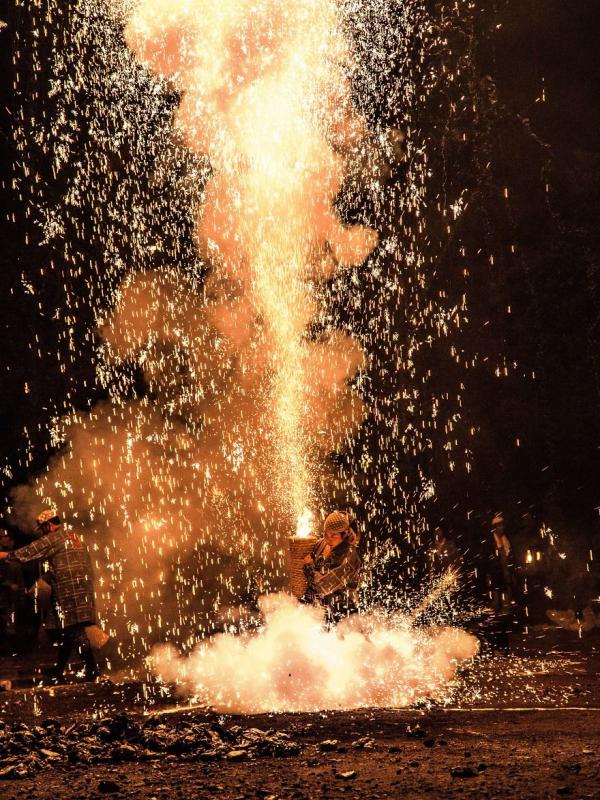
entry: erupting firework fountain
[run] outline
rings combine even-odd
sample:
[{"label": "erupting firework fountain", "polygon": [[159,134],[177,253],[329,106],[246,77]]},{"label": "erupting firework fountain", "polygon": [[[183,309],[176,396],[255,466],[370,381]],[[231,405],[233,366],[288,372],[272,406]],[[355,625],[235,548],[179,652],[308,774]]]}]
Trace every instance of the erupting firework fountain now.
[{"label": "erupting firework fountain", "polygon": [[353,110],[347,73],[350,54],[340,27],[336,4],[327,0],[301,2],[185,2],[159,3],[151,1],[138,4],[127,29],[127,40],[140,59],[158,74],[175,79],[183,94],[175,123],[191,149],[209,156],[213,172],[207,186],[198,228],[199,246],[212,270],[206,289],[211,298],[205,312],[239,364],[245,397],[254,399],[251,437],[258,431],[262,440],[253,448],[269,459],[274,494],[266,500],[281,507],[288,529],[316,504],[315,484],[322,474],[322,458],[336,447],[349,425],[361,421],[363,408],[346,385],[364,359],[360,348],[350,336],[326,332],[318,342],[308,340],[307,327],[317,317],[316,283],[330,277],[335,270],[361,265],[377,243],[376,233],[365,226],[343,226],[333,206],[345,176],[348,153],[366,145],[367,131],[363,121]]},{"label": "erupting firework fountain", "polygon": [[[236,343],[246,392],[267,405],[252,427],[266,437],[261,449],[270,455],[275,501],[288,517],[298,519],[299,535],[292,542],[292,592],[302,594],[299,561],[313,543],[307,535],[323,456],[338,444],[332,436],[332,407],[347,425],[361,420],[362,410],[346,385],[362,361],[362,351],[350,337],[332,333],[319,342],[308,342],[307,327],[316,314],[313,285],[339,269],[362,265],[376,244],[376,233],[365,226],[342,226],[333,205],[343,183],[347,158],[369,147],[367,126],[353,108],[348,76],[351,55],[340,25],[339,10],[331,0],[307,0],[301,3],[231,1],[217,6],[200,0],[167,4],[144,0],[137,6],[127,29],[127,41],[144,63],[163,76],[175,78],[184,93],[175,122],[191,149],[208,154],[214,171],[207,187],[197,235],[202,252],[212,265],[206,314],[222,337]],[[191,683],[209,703],[246,710],[302,709],[333,705],[405,704],[424,691],[429,694],[453,673],[457,657],[471,657],[477,649],[466,633],[450,632],[453,648],[432,636],[433,649],[446,668],[418,666],[423,686],[407,675],[407,666],[432,658],[421,643],[420,651],[410,630],[394,631],[392,622],[371,625],[371,631],[322,632],[319,611],[295,608],[287,599],[264,601],[265,633],[247,642],[222,638],[201,650],[190,665],[174,671],[179,684],[191,669]],[[246,661],[261,664],[268,686],[253,671],[245,682],[238,674],[223,682],[223,666]],[[388,676],[384,651],[389,651],[398,674]],[[156,655],[160,676],[172,674],[163,657]],[[344,664],[343,690],[335,691]],[[282,686],[280,671],[292,679]]]},{"label": "erupting firework fountain", "polygon": [[[131,637],[143,651],[168,637],[190,646],[197,640],[200,612],[217,617],[229,606],[284,587],[291,570],[293,595],[303,594],[302,558],[315,544],[311,534],[326,510],[334,483],[329,455],[344,448],[368,411],[352,382],[366,363],[366,353],[354,337],[331,326],[328,289],[336,275],[365,265],[379,242],[376,231],[366,224],[344,224],[338,202],[348,176],[365,178],[385,148],[396,147],[402,136],[396,131],[375,135],[357,108],[350,78],[356,66],[341,7],[335,0],[222,0],[139,0],[125,15],[125,41],[140,64],[180,95],[174,122],[176,135],[194,155],[208,158],[195,233],[199,256],[209,275],[202,283],[172,266],[132,273],[118,286],[111,309],[99,321],[103,342],[101,372],[109,384],[115,368],[133,364],[142,373],[148,391],[142,397],[113,390],[109,401],[57,425],[57,440],[70,442],[35,486],[16,490],[16,512],[24,521],[38,496],[81,513],[94,533],[101,609],[113,632]],[[365,616],[331,631],[322,630],[319,610],[299,607],[285,594],[261,600],[265,623],[261,637],[219,636],[185,662],[168,651],[154,652],[156,671],[217,706],[243,710],[298,709],[404,703],[439,692],[460,661],[475,654],[475,641],[464,633],[447,629],[415,632],[408,617]],[[242,689],[243,678],[227,666],[244,658],[255,660],[263,677]],[[332,688],[343,671],[345,690]],[[223,682],[223,667],[233,678]]]}]

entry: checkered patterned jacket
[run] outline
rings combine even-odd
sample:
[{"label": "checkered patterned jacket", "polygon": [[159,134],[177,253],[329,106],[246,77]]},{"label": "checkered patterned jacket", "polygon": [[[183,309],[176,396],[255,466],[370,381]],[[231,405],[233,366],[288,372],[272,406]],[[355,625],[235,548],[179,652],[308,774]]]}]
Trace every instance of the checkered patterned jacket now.
[{"label": "checkered patterned jacket", "polygon": [[55,602],[61,627],[85,623],[94,624],[96,619],[91,560],[86,547],[75,533],[61,528],[12,553],[11,557],[23,563],[34,560],[46,560],[50,562],[55,579]]},{"label": "checkered patterned jacket", "polygon": [[356,548],[347,538],[325,558],[322,555],[322,542],[318,543],[312,552],[314,565],[306,565],[305,569],[311,590],[322,599],[330,598],[338,593],[357,588],[361,570],[361,560]]}]

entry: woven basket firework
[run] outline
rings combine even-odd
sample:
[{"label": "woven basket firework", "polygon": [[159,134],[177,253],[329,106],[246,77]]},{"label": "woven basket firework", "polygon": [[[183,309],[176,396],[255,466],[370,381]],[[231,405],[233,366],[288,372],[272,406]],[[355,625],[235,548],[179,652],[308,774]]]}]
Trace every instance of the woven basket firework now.
[{"label": "woven basket firework", "polygon": [[289,540],[290,562],[290,589],[293,595],[299,598],[303,596],[308,588],[308,584],[303,569],[305,557],[310,554],[318,540],[314,537],[293,537]]}]

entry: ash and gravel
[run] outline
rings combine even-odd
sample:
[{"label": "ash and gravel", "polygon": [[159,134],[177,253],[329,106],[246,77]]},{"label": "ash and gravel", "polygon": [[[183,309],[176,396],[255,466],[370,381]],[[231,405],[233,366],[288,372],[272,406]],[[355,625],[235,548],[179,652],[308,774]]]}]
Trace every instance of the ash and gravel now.
[{"label": "ash and gravel", "polygon": [[31,777],[41,770],[59,767],[121,763],[141,763],[172,756],[183,762],[196,761],[207,762],[213,760],[239,761],[267,756],[285,757],[298,755],[301,747],[284,732],[243,727],[239,725],[223,725],[216,721],[205,722],[198,719],[179,719],[171,723],[163,721],[157,716],[138,721],[124,713],[95,721],[69,724],[56,719],[44,719],[34,726],[19,722],[7,725],[0,723],[0,780]]},{"label": "ash and gravel", "polygon": [[[450,797],[505,798],[600,798],[600,714],[563,709],[554,711],[468,712],[438,711],[418,714],[408,711],[380,711],[269,718],[272,728],[255,729],[256,719],[240,723],[207,721],[203,712],[186,712],[183,719],[160,716],[142,722],[121,716],[112,727],[103,719],[89,726],[65,726],[60,735],[55,723],[30,732],[39,742],[22,735],[25,746],[36,749],[24,758],[35,762],[29,775],[5,778],[0,786],[1,797],[11,800],[23,797],[36,799],[123,797],[167,799],[178,798],[267,798],[285,800],[311,800],[315,798],[425,798]],[[72,743],[79,753],[89,751],[88,762],[69,762],[69,735],[77,732],[85,737]]]},{"label": "ash and gravel", "polygon": [[499,658],[481,662],[463,679],[462,699],[456,693],[451,705],[428,704],[412,709],[364,709],[359,711],[243,716],[227,716],[177,703],[165,695],[153,695],[138,684],[75,685],[51,689],[21,689],[0,694],[0,795],[3,800],[122,797],[164,799],[195,798],[306,800],[314,798],[419,798],[456,797],[497,798],[600,798],[600,641],[591,639],[578,648],[572,641],[567,649],[550,645],[543,654],[524,651],[514,659]]}]

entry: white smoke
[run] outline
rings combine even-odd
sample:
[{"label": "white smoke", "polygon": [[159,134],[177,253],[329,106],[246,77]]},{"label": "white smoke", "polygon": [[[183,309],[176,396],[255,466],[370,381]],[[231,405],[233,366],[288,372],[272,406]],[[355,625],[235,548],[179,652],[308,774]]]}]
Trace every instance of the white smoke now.
[{"label": "white smoke", "polygon": [[171,645],[154,648],[151,660],[154,671],[164,682],[177,684],[180,691],[220,711],[250,713],[291,711],[302,712],[330,709],[350,709],[364,707],[403,707],[425,698],[440,698],[459,666],[475,656],[478,650],[477,639],[460,629],[445,627],[413,628],[406,616],[399,614],[382,617],[373,614],[351,617],[328,631],[323,625],[322,611],[318,608],[301,605],[288,594],[273,594],[259,600],[265,623],[259,630],[240,635],[220,634],[201,644],[189,657],[181,657]]}]

